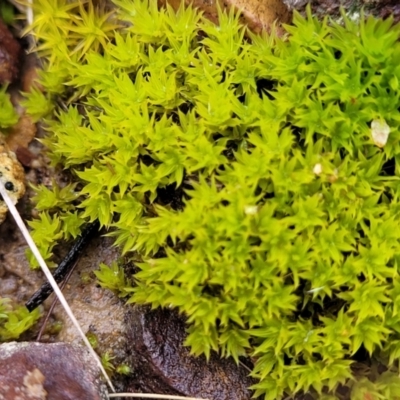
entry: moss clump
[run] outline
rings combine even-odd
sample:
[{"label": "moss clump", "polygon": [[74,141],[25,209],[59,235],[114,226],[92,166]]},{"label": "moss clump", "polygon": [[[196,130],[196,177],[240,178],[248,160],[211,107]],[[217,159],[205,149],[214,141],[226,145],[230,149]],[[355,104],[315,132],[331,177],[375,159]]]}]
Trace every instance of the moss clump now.
[{"label": "moss clump", "polygon": [[0,118],[0,128],[3,132],[5,128],[13,127],[18,121],[19,117],[12,104],[9,95],[6,91],[7,87],[3,85],[2,89],[0,86],[0,111],[1,109]]},{"label": "moss clump", "polygon": [[[400,32],[391,20],[361,19],[359,24],[344,18],[344,26],[295,15],[294,26],[287,27],[288,37],[254,36],[247,40],[235,14],[221,14],[217,27],[190,8],[158,10],[155,1],[114,0],[116,8],[110,12],[60,0],[53,2],[57,13],[46,11],[47,0],[38,0],[34,28],[45,56],[56,41],[58,50],[48,56],[41,82],[46,91],[42,101],[63,103],[54,113],[45,114],[49,133],[46,141],[52,161],[71,171],[74,181],[62,195],[59,189],[38,188],[37,197],[41,218],[33,223],[33,234],[46,256],[51,257],[50,231],[58,241],[79,233],[82,221],[99,220],[125,254],[134,253],[141,271],[135,275],[136,285],[130,289],[132,302],[176,307],[188,316],[188,343],[196,355],[216,350],[224,356],[253,356],[256,394],[272,400],[304,391],[318,399],[400,398],[397,363],[400,353],[400,301],[399,268],[400,232],[398,228],[400,140],[399,126]],[[108,284],[118,291],[125,278],[117,275]],[[85,28],[77,29],[76,24],[89,24],[92,33],[86,44]],[[357,368],[357,361],[369,359],[374,368]],[[114,271],[103,266],[100,275],[105,280]],[[104,27],[116,25],[115,19],[124,23],[116,31]],[[27,99],[37,116],[34,100]]]},{"label": "moss clump", "polygon": [[21,335],[23,333],[33,326],[38,320],[40,316],[39,310],[37,309],[30,313],[25,306],[19,306],[14,304],[7,298],[0,298],[0,342],[18,339]]}]

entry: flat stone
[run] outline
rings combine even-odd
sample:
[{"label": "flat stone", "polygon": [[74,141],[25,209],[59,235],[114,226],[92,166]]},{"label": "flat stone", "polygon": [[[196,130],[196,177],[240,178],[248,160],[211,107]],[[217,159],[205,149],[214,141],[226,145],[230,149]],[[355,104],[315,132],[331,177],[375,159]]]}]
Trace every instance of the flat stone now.
[{"label": "flat stone", "polygon": [[107,399],[107,388],[102,381],[99,368],[86,348],[80,346],[62,343],[47,344],[31,342],[11,342],[0,345],[0,400],[75,400],[79,399],[92,400],[98,400]]},{"label": "flat stone", "polygon": [[[237,365],[232,358],[221,358],[215,353],[211,354],[209,361],[203,356],[195,357],[190,354],[190,349],[182,345],[186,337],[185,326],[185,319],[174,310],[166,309],[151,310],[147,307],[136,306],[128,313],[127,320],[128,342],[131,354],[131,362],[135,373],[127,387],[127,391],[180,395],[215,400],[249,400],[253,393],[247,388],[255,383],[248,375],[250,370],[243,364]],[[247,363],[248,359],[242,361]]]}]

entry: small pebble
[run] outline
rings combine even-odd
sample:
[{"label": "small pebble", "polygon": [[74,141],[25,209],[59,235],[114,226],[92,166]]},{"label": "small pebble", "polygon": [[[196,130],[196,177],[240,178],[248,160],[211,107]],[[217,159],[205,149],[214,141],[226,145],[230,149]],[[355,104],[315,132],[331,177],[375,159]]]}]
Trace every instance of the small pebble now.
[{"label": "small pebble", "polygon": [[9,278],[3,279],[1,280],[0,291],[0,296],[9,295],[15,293],[18,289],[18,283],[16,279],[11,277]]}]

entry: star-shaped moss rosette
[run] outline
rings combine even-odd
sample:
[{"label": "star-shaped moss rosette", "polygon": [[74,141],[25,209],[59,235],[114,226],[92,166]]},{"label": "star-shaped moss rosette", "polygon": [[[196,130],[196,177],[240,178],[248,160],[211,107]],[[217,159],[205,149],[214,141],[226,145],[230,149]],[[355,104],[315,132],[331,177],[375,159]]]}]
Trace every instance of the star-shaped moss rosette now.
[{"label": "star-shaped moss rosette", "polygon": [[[35,240],[49,259],[55,242],[77,236],[84,222],[98,220],[124,252],[139,261],[134,287],[115,265],[101,268],[97,277],[107,287],[130,294],[130,302],[177,308],[188,316],[188,344],[196,355],[216,350],[223,356],[251,355],[254,362],[255,394],[273,400],[304,391],[319,399],[343,399],[343,391],[354,400],[366,394],[394,400],[400,391],[397,363],[400,352],[399,228],[399,98],[400,58],[399,29],[391,20],[361,19],[356,24],[344,16],[342,25],[295,14],[293,26],[287,26],[287,37],[277,38],[274,34],[246,37],[235,13],[221,13],[218,27],[190,8],[157,10],[156,1],[115,0],[112,11],[60,0],[50,2],[37,0],[33,28],[46,64],[40,82],[44,90],[28,95],[25,104],[36,118],[45,117],[48,133],[45,140],[52,162],[69,170],[74,181],[65,188],[37,188],[38,219],[31,223]],[[362,353],[385,362],[386,373],[352,367]],[[376,143],[374,121],[384,121],[390,132],[383,146]]]}]

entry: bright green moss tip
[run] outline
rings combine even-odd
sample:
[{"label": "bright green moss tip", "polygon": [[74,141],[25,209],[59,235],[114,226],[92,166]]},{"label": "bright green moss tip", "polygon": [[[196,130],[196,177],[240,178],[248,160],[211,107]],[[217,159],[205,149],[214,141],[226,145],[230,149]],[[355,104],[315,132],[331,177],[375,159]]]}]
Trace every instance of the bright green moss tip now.
[{"label": "bright green moss tip", "polygon": [[13,304],[9,299],[0,297],[0,342],[13,340],[17,339],[37,322],[40,317],[40,311],[37,309],[30,313],[26,307]]},{"label": "bright green moss tip", "polygon": [[[250,355],[254,361],[255,393],[269,400],[281,399],[303,391],[317,399],[342,399],[338,386],[352,399],[361,399],[366,394],[387,399],[400,398],[397,364],[400,356],[400,290],[399,277],[400,232],[398,228],[400,140],[399,126],[400,32],[390,18],[385,21],[368,18],[356,23],[344,18],[344,26],[296,15],[285,39],[265,35],[246,38],[235,14],[221,14],[219,28],[190,8],[158,10],[155,1],[114,0],[115,9],[99,9],[61,0],[52,2],[52,9],[44,7],[46,0],[36,1],[34,28],[46,66],[42,79],[47,105],[57,99],[57,109],[44,115],[49,135],[45,140],[52,162],[69,170],[74,180],[67,189],[39,187],[36,197],[41,217],[31,223],[34,238],[48,259],[56,241],[75,237],[81,227],[78,221],[99,221],[123,252],[139,261],[134,287],[129,287],[118,266],[102,266],[97,275],[105,287],[131,294],[130,302],[176,307],[188,316],[188,344],[196,355],[219,351],[222,356]],[[368,354],[373,368],[353,368],[362,355]],[[388,370],[378,374],[378,360]],[[28,97],[34,116],[39,111]]]},{"label": "bright green moss tip", "polygon": [[19,117],[12,104],[9,95],[6,91],[7,87],[5,86],[2,88],[0,88],[0,129],[9,128],[15,125],[18,121]]}]

